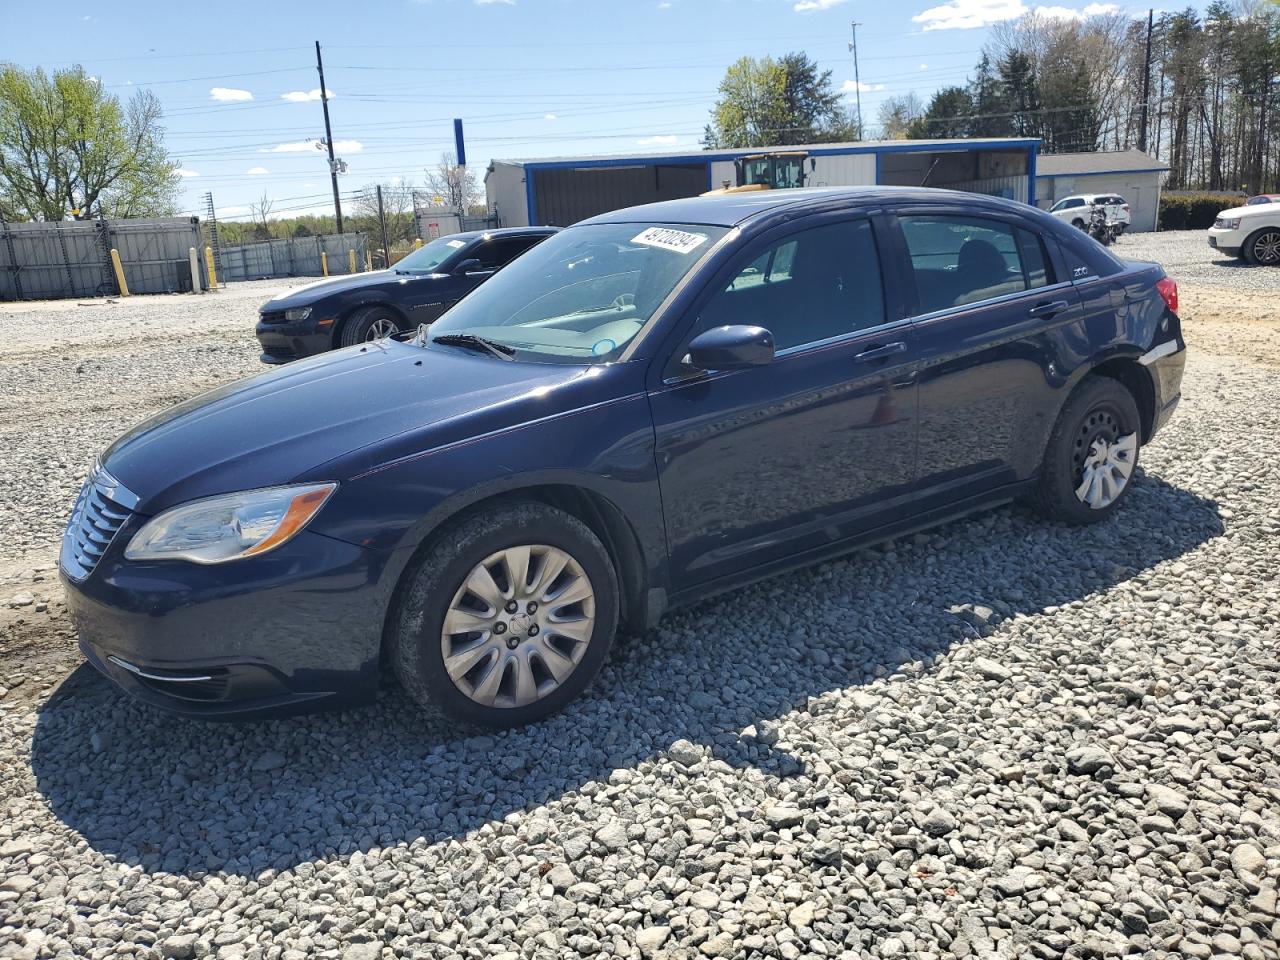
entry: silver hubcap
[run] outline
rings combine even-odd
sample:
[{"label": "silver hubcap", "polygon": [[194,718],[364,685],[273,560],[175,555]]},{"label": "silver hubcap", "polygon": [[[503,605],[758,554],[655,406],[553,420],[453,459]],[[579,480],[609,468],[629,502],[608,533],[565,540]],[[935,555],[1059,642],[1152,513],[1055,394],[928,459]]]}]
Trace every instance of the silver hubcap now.
[{"label": "silver hubcap", "polygon": [[388,318],[378,318],[371,326],[366,336],[366,341],[372,341],[391,337],[399,331],[398,325],[392,320]]},{"label": "silver hubcap", "polygon": [[1280,233],[1266,233],[1259,237],[1254,243],[1254,254],[1259,262],[1270,263],[1280,261]]},{"label": "silver hubcap", "polygon": [[1134,432],[1110,441],[1104,437],[1096,437],[1084,462],[1082,479],[1075,492],[1078,499],[1093,509],[1103,509],[1115,501],[1126,487],[1134,466],[1134,457],[1137,447],[1137,437]]},{"label": "silver hubcap", "polygon": [[498,551],[475,566],[455,593],[444,621],[441,637],[441,651],[447,673],[459,691],[483,706],[508,708],[526,706],[550,694],[571,676],[589,646],[595,623],[594,591],[581,565],[565,551],[546,545],[521,545]]}]

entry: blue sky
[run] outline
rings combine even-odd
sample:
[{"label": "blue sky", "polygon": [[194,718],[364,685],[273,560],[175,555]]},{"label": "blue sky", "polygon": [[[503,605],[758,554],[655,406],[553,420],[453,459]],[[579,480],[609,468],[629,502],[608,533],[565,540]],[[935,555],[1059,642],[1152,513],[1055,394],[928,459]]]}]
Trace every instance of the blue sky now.
[{"label": "blue sky", "polygon": [[[324,136],[312,42],[322,43],[335,142],[350,171],[339,180],[344,193],[398,177],[417,182],[452,144],[452,116],[466,123],[468,161],[481,177],[490,158],[696,148],[725,67],[738,57],[804,51],[828,69],[853,102],[853,65],[847,48],[851,20],[858,20],[862,107],[868,125],[884,97],[914,90],[924,99],[939,86],[965,81],[992,24],[1033,8],[1022,0],[904,0],[895,4],[862,0],[420,0],[284,2],[227,0],[206,4],[122,0],[118,4],[2,1],[4,30],[0,59],[52,68],[78,62],[122,99],[143,85],[162,98],[168,146],[182,164],[182,206],[202,214],[204,191],[212,191],[221,215],[238,219],[265,191],[278,214],[332,209],[325,156],[307,141]],[[1114,5],[1052,0],[1050,15],[1073,16]]]}]

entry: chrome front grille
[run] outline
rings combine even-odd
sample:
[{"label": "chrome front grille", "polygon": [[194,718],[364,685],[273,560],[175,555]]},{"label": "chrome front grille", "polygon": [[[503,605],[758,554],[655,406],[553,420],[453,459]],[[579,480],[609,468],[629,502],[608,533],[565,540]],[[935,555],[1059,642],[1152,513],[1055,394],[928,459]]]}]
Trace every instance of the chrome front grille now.
[{"label": "chrome front grille", "polygon": [[99,465],[95,464],[77,499],[63,539],[60,559],[63,570],[73,579],[82,580],[90,574],[139,500]]}]

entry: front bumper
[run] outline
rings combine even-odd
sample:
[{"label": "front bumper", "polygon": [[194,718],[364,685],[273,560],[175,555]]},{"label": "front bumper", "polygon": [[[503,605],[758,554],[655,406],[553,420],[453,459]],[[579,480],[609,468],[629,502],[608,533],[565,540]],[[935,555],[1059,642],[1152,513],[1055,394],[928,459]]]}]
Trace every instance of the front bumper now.
[{"label": "front bumper", "polygon": [[122,559],[130,523],[93,571],[81,581],[62,571],[68,604],[85,658],[118,686],[149,704],[183,715],[211,718],[250,718],[367,702],[376,692],[381,631],[388,598],[379,583],[386,566],[386,555],[305,531],[283,546],[263,556],[221,565],[201,565],[182,561],[132,562]]},{"label": "front bumper", "polygon": [[1245,231],[1241,229],[1228,230],[1211,227],[1207,232],[1207,242],[1210,247],[1229,256],[1239,256],[1246,237]]},{"label": "front bumper", "polygon": [[285,322],[265,322],[260,319],[255,328],[255,334],[262,348],[261,361],[270,364],[280,364],[325,352],[333,347],[332,332],[335,321],[325,318],[309,318],[305,321]]}]

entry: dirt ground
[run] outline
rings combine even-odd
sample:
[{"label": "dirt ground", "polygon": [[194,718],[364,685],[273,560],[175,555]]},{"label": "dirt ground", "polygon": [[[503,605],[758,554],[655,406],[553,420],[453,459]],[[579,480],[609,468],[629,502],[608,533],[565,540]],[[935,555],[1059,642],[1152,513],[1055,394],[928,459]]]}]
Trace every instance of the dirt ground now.
[{"label": "dirt ground", "polygon": [[[0,380],[10,380],[8,395],[0,395],[1,421],[37,404],[51,404],[60,412],[95,409],[103,389],[120,392],[111,401],[112,405],[136,395],[139,412],[124,419],[125,423],[232,378],[260,371],[251,334],[252,309],[264,294],[277,292],[275,287],[244,285],[218,303],[226,315],[208,346],[201,346],[200,331],[184,331],[193,362],[187,370],[170,361],[159,375],[152,371],[135,384],[128,377],[130,358],[142,358],[163,343],[166,350],[175,349],[173,325],[158,321],[132,325],[128,336],[102,344],[106,351],[97,351],[92,335],[73,330],[78,314],[112,309],[112,305],[78,307],[70,302],[0,306],[0,324],[22,318],[22,330],[0,342]],[[0,560],[0,709],[45,700],[81,662],[56,571],[57,538],[42,532],[43,540]],[[1263,366],[1280,366],[1280,293],[1238,292],[1225,287],[1180,285],[1180,311],[1189,352],[1189,380],[1199,356],[1235,357]],[[62,337],[61,345],[83,364],[109,353],[122,368],[109,387],[90,379],[82,393],[72,391],[55,398],[40,395],[41,376],[28,376],[41,355],[29,320],[46,320]],[[138,298],[116,308],[142,315],[148,300],[163,301],[174,298]],[[73,463],[66,468],[77,477],[81,467]],[[5,367],[23,376],[3,377]],[[29,387],[26,397],[13,385]]]}]

